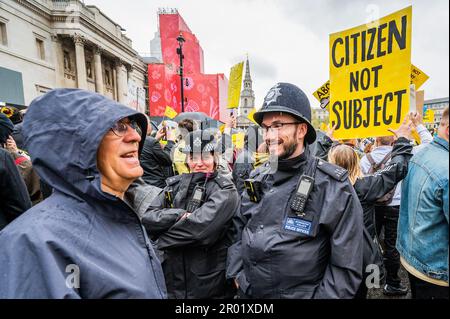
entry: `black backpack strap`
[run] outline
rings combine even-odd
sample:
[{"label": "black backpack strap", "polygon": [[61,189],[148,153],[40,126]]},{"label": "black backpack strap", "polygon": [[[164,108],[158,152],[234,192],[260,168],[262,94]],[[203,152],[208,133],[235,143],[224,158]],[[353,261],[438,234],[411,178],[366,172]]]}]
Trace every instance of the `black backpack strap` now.
[{"label": "black backpack strap", "polygon": [[380,166],[384,165],[390,160],[392,156],[392,152],[389,152],[378,165]]}]

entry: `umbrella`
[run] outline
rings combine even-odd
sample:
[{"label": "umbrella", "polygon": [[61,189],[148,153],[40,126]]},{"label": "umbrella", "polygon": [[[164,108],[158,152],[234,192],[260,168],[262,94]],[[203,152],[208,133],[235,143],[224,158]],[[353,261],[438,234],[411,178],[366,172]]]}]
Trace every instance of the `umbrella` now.
[{"label": "umbrella", "polygon": [[185,119],[189,119],[203,122],[203,121],[212,119],[204,113],[200,112],[185,112],[178,114],[173,120],[177,123]]},{"label": "umbrella", "polygon": [[201,112],[185,112],[177,115],[173,120],[178,123],[183,120],[186,119],[190,119],[201,124],[197,126],[202,129],[211,128],[219,128],[223,123],[208,116],[205,113]]}]

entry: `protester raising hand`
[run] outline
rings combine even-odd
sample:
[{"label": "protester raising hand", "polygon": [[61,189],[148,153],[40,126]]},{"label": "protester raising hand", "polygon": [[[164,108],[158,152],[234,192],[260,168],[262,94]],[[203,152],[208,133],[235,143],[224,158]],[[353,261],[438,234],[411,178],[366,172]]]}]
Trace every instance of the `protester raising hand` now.
[{"label": "protester raising hand", "polygon": [[330,138],[333,141],[337,141],[336,137],[335,139],[334,137],[334,133],[337,126],[337,124],[336,124],[333,126],[328,128],[326,134],[326,136]]},{"label": "protester raising hand", "polygon": [[423,124],[423,119],[422,115],[418,112],[411,112],[409,115],[411,121],[415,128],[416,127],[419,125]]},{"label": "protester raising hand", "polygon": [[410,115],[408,114],[405,118],[401,125],[397,130],[389,129],[388,130],[395,135],[396,139],[401,138],[399,137],[404,137],[410,140],[411,138],[412,140],[412,120],[410,120]]}]

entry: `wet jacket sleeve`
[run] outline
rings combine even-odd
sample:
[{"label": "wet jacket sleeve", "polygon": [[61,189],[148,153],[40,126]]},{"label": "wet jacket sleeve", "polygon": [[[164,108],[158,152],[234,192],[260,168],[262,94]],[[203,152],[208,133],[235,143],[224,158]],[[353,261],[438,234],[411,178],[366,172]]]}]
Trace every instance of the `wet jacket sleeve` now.
[{"label": "wet jacket sleeve", "polygon": [[316,147],[316,157],[317,157],[325,161],[328,161],[328,154],[333,144],[333,142],[328,136],[324,135],[321,139],[318,140]]},{"label": "wet jacket sleeve", "polygon": [[226,274],[227,279],[236,279],[239,285],[239,288],[245,293],[246,293],[250,285],[246,278],[243,267],[243,262],[241,250],[242,242],[242,234],[243,230],[248,222],[248,218],[244,215],[248,208],[252,206],[252,203],[248,200],[246,192],[242,193],[241,207],[237,211],[232,220],[232,237],[233,243],[228,249],[227,261]]},{"label": "wet jacket sleeve", "polygon": [[178,219],[186,213],[186,210],[177,208],[164,208],[165,198],[164,192],[161,192],[152,202],[147,210],[142,215],[142,222],[150,237],[155,240],[162,234],[167,231],[176,223]]},{"label": "wet jacket sleeve", "polygon": [[223,188],[213,189],[206,202],[186,218],[183,218],[174,224],[169,230],[159,237],[158,246],[160,249],[164,249],[184,246],[194,244],[200,246],[206,246],[214,244],[220,238],[223,233],[224,227],[230,220],[239,206],[239,199],[236,190],[232,184]]},{"label": "wet jacket sleeve", "polygon": [[32,206],[30,198],[25,184],[11,156],[6,151],[2,151],[0,154],[0,210],[5,215],[0,218],[4,218],[7,223],[11,222],[13,220],[27,210]]},{"label": "wet jacket sleeve", "polygon": [[[330,260],[322,280],[314,296],[315,299],[348,299],[354,297],[361,283],[362,278],[363,258],[363,210],[355,193],[353,190],[349,190],[350,194],[347,198],[344,212],[338,216],[334,224],[326,226],[331,235],[330,240],[330,249],[331,253]],[[352,186],[348,185],[348,189]]]},{"label": "wet jacket sleeve", "polygon": [[153,158],[157,159],[159,165],[164,166],[168,166],[172,165],[171,154],[171,150],[175,142],[169,141],[165,148],[162,148],[160,143],[156,140],[151,140],[148,146],[143,148],[142,155],[141,154],[142,159],[146,160],[150,160]]},{"label": "wet jacket sleeve", "polygon": [[[8,274],[6,278],[3,276],[0,286],[0,299],[81,299],[80,295],[76,287],[78,280],[82,281],[83,270],[75,267],[77,263],[63,257],[71,254],[65,252],[65,248],[56,245],[56,240],[50,240],[42,229],[36,229],[27,234],[15,235],[17,234],[0,233],[0,245],[2,249],[0,256],[0,267],[3,274]],[[81,276],[77,280],[76,277],[78,271]]]},{"label": "wet jacket sleeve", "polygon": [[391,160],[387,166],[373,175],[366,176],[357,180],[354,186],[357,194],[361,202],[372,203],[383,197],[387,193],[396,187],[397,183],[401,181],[406,175],[408,171],[408,165],[409,161],[412,156],[412,146],[406,138],[400,138],[393,144],[392,156]]}]

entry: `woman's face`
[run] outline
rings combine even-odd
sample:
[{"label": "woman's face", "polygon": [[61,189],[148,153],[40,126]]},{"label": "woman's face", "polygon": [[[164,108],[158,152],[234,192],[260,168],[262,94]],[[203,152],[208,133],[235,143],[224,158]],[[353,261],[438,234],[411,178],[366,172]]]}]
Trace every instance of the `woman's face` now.
[{"label": "woman's face", "polygon": [[206,152],[208,153],[201,153],[189,154],[187,157],[187,164],[189,168],[191,173],[210,173],[214,172],[215,166],[215,161],[214,156],[212,153]]}]

